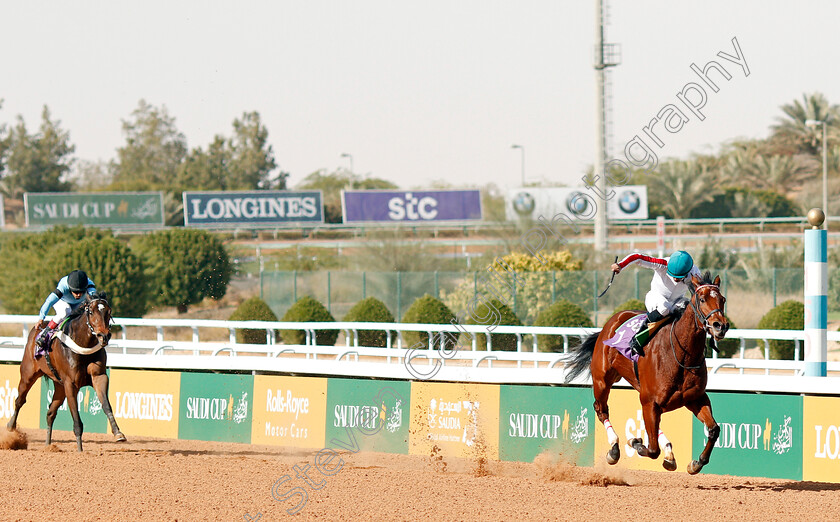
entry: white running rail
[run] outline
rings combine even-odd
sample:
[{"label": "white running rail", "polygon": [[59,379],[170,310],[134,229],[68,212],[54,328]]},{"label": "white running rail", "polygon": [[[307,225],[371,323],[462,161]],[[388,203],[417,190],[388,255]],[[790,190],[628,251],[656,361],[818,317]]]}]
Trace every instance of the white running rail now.
[{"label": "white running rail", "polygon": [[[488,334],[486,327],[481,325],[445,325],[341,322],[325,323],[293,323],[285,322],[114,318],[119,327],[107,348],[110,367],[127,368],[264,372],[411,379],[404,360],[409,351],[400,334],[409,331],[430,333],[463,331]],[[540,352],[541,335],[560,336],[565,353],[598,329],[498,326],[487,335],[490,350],[478,350],[475,335],[471,342],[462,344],[453,359],[441,359],[438,352],[425,346],[417,351],[413,364],[424,373],[438,360],[443,366],[432,380],[504,383],[564,383],[563,353]],[[802,360],[803,330],[729,330],[727,339],[740,339],[740,355],[732,358],[718,358],[716,354],[707,361],[710,389],[835,394],[840,390],[840,362],[828,362],[829,378],[803,377],[804,365]],[[19,326],[20,335],[0,336],[0,362],[19,363],[29,327],[37,322],[38,316],[18,315],[0,315],[0,324],[6,334]],[[772,360],[769,356],[769,340],[794,340],[795,360]],[[367,330],[389,331],[386,348],[360,346],[358,332]],[[236,342],[236,331],[243,328],[266,330],[266,344],[242,344]],[[285,329],[305,331],[305,342],[300,345],[282,345],[274,332]],[[315,330],[338,330],[344,335],[335,346],[315,345]],[[500,333],[516,335],[516,351],[492,350],[493,338]],[[762,346],[764,358],[744,358],[746,351]],[[840,332],[828,332],[829,341],[840,342]]]}]

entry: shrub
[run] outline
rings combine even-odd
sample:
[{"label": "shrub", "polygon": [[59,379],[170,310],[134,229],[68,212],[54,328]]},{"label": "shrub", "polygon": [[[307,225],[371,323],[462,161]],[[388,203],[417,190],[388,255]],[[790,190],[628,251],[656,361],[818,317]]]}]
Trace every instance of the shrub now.
[{"label": "shrub", "polygon": [[[426,294],[415,300],[403,316],[402,323],[438,324],[449,325],[455,316],[449,308],[441,301],[428,294]],[[416,332],[408,331],[403,333],[404,339],[409,347],[421,342],[428,344],[430,340],[428,332]]]},{"label": "shrub", "polygon": [[[297,322],[335,322],[334,318],[326,308],[319,302],[309,296],[304,296],[291,306],[282,319],[282,321]],[[316,330],[316,344],[324,346],[333,346],[337,340],[338,334],[338,330]],[[305,341],[305,332],[302,330],[284,330],[280,332],[284,343],[289,344],[303,344]]]},{"label": "shrub", "polygon": [[[477,317],[482,318],[491,316],[491,314],[499,316],[499,325],[522,326],[522,324],[518,317],[506,305],[495,299],[491,299],[489,308],[483,301],[474,311]],[[511,351],[516,351],[517,343],[515,334],[493,334],[491,330],[492,350]],[[486,350],[487,341],[486,339],[487,335],[483,333],[476,334],[477,349],[482,350]],[[468,315],[467,324],[476,325],[482,325],[486,323],[481,323],[473,319],[472,315]],[[471,340],[470,336],[462,333],[461,340],[467,339]],[[488,325],[496,323],[495,317]]]},{"label": "shrub", "polygon": [[[277,321],[277,317],[265,301],[257,297],[252,297],[241,303],[231,315],[228,320],[233,321]],[[252,344],[267,344],[267,333],[265,329],[237,329],[236,334],[237,343]]]},{"label": "shrub", "polygon": [[[718,357],[725,358],[731,357],[738,353],[740,349],[740,340],[736,339],[724,338],[723,340],[718,342],[718,346],[719,352]],[[712,350],[709,346],[709,341],[707,335],[707,343],[705,353],[706,358],[712,358]],[[724,314],[729,323],[730,329],[738,329],[735,324],[727,314]]]},{"label": "shrub", "polygon": [[[136,285],[144,286],[142,274],[138,274],[138,264],[123,243],[114,240],[110,231],[79,226],[71,227],[57,226],[41,233],[5,234],[0,238],[2,254],[0,258],[0,269],[7,276],[0,280],[0,292],[3,296],[3,307],[7,313],[20,314],[36,313],[49,293],[55,289],[57,281],[70,271],[78,268],[86,271],[98,286],[114,296],[111,302],[115,316],[139,316],[145,308],[145,294],[131,295],[136,289]],[[75,246],[84,241],[89,241],[84,248],[93,248],[96,254],[90,255],[77,251]],[[118,284],[110,279],[111,274],[123,275],[119,281],[126,285]],[[126,302],[116,308],[119,298],[130,299],[135,303]],[[101,249],[98,241],[112,240]],[[100,270],[100,265],[106,265],[108,270]],[[68,255],[72,255],[72,259],[63,259]]]},{"label": "shrub", "polygon": [[[394,317],[383,302],[373,297],[369,297],[360,301],[353,306],[344,317],[343,321],[348,322],[373,322],[392,323],[396,321]],[[379,347],[383,347],[387,346],[387,332],[383,330],[359,330],[358,335],[360,346]],[[391,331],[392,341],[395,340],[397,333]]]},{"label": "shrub", "polygon": [[[576,305],[565,299],[561,299],[549,307],[543,310],[538,314],[537,319],[534,324],[536,326],[559,327],[579,327],[590,328],[594,326],[588,314],[582,309]],[[562,337],[550,335],[538,335],[538,344],[540,352],[563,352],[563,344]]]},{"label": "shrub", "polygon": [[617,306],[613,312],[613,316],[614,315],[622,311],[626,311],[630,310],[635,311],[646,311],[645,303],[638,299],[633,298]]},{"label": "shrub", "polygon": [[[771,309],[759,322],[758,327],[760,329],[797,330],[804,330],[804,304],[798,301],[792,300],[788,300]],[[771,358],[782,359],[793,359],[794,351],[794,341],[769,340]]]},{"label": "shrub", "polygon": [[187,229],[170,229],[142,236],[138,239],[136,245],[145,263],[148,280],[154,292],[156,304],[167,306],[176,306],[180,314],[186,312],[189,305],[197,303],[205,298],[220,299],[225,295],[231,274],[230,262],[224,247],[215,235],[203,230]]},{"label": "shrub", "polygon": [[550,305],[553,297],[562,296],[584,306],[591,306],[593,297],[591,280],[581,273],[583,261],[574,257],[568,250],[542,254],[545,264],[530,254],[514,252],[493,260],[485,270],[464,279],[460,285],[453,291],[444,295],[445,302],[455,311],[464,311],[477,294],[490,298],[496,297],[511,307],[516,302],[514,312],[519,314],[526,323],[533,322],[540,310]]}]

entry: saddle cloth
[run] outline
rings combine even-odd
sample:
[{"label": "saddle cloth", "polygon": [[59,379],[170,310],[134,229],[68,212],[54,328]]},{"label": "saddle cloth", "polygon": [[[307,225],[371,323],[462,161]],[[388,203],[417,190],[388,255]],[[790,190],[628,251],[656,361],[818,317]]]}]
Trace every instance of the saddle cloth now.
[{"label": "saddle cloth", "polygon": [[632,317],[623,323],[616,331],[612,338],[603,343],[615,349],[624,356],[634,362],[638,362],[639,356],[632,354],[629,346],[632,339],[647,320],[647,313],[642,313]]}]

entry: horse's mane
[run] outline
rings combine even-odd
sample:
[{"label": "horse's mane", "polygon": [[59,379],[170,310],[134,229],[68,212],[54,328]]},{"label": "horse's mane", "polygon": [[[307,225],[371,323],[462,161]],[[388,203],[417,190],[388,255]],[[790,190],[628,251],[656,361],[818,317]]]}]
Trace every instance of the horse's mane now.
[{"label": "horse's mane", "polygon": [[[708,270],[701,275],[700,280],[700,284],[703,285],[710,284],[714,284],[710,271]],[[693,293],[696,288],[693,283],[689,278],[688,281],[688,285]]]}]

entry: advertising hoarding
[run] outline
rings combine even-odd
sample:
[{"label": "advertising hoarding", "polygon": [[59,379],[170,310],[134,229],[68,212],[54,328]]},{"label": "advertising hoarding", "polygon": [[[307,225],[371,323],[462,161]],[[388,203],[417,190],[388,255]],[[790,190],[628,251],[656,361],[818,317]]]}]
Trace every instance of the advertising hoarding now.
[{"label": "advertising hoarding", "polygon": [[[582,188],[557,187],[555,188],[522,188],[509,190],[506,197],[506,219],[513,221],[524,219],[536,220],[541,216],[550,222],[556,214],[564,214],[570,218],[585,220],[594,218],[595,212],[593,205],[601,205],[605,203],[595,191]],[[648,219],[647,185],[626,185],[618,187],[607,187],[615,192],[614,196],[606,201],[608,219]]]},{"label": "advertising hoarding", "polygon": [[133,193],[24,193],[24,199],[26,226],[79,225],[120,226],[142,226],[149,227],[164,225],[163,198],[162,192],[135,192]]},{"label": "advertising hoarding", "polygon": [[224,192],[216,191],[183,193],[184,222],[185,226],[204,226],[290,225],[306,223],[324,223],[323,201],[321,191],[279,191],[261,190],[259,191],[236,191]]},{"label": "advertising hoarding", "polygon": [[454,221],[478,221],[482,219],[481,195],[479,190],[439,190],[417,191],[379,190],[366,190],[364,191],[342,191],[342,208],[345,223],[424,223]]}]

